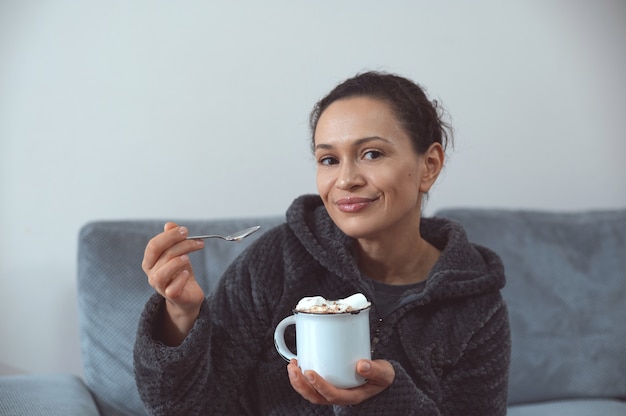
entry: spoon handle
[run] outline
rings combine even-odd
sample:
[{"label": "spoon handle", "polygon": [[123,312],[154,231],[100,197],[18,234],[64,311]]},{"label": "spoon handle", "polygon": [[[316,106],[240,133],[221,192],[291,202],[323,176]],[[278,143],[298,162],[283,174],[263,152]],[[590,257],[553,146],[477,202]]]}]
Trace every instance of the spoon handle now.
[{"label": "spoon handle", "polygon": [[197,236],[190,236],[185,239],[188,240],[195,240],[212,238],[216,238],[227,239],[223,236],[219,235],[201,235]]}]

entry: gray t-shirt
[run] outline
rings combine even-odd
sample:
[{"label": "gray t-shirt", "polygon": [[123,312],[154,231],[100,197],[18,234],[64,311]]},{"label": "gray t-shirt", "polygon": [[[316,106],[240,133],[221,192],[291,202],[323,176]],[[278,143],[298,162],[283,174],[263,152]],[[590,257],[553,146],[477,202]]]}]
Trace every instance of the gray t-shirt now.
[{"label": "gray t-shirt", "polygon": [[426,281],[405,285],[393,285],[379,282],[372,279],[369,279],[374,290],[375,301],[376,307],[379,312],[380,318],[385,318],[401,304],[403,298],[407,292],[415,293],[417,288],[420,292],[425,288]]}]

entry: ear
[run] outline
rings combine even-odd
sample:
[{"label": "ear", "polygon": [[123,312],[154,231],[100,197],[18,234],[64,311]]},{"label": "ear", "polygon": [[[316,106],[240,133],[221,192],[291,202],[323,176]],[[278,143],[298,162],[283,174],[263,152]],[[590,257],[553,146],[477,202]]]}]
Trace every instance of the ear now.
[{"label": "ear", "polygon": [[436,181],[443,167],[445,157],[445,153],[441,144],[439,143],[433,143],[429,148],[422,156],[423,170],[424,174],[422,176],[420,184],[420,192],[427,193]]}]

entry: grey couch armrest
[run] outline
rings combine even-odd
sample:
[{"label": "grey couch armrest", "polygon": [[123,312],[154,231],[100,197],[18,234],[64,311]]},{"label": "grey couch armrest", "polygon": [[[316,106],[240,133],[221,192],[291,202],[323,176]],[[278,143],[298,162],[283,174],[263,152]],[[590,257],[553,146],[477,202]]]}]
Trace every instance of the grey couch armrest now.
[{"label": "grey couch armrest", "polygon": [[83,416],[100,415],[90,392],[80,378],[74,375],[66,374],[44,375],[28,375],[13,375],[0,377],[0,414],[4,416],[20,416],[24,415],[35,416]]}]

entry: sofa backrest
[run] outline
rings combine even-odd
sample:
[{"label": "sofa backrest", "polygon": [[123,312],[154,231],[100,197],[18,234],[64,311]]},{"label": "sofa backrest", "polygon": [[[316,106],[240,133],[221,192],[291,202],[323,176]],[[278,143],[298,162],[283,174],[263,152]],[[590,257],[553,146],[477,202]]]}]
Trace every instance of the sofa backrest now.
[{"label": "sofa backrest", "polygon": [[605,397],[626,398],[626,210],[573,213],[560,213],[471,209],[442,210],[437,215],[459,220],[465,228],[471,241],[488,247],[498,253],[504,262],[507,282],[503,295],[508,305],[512,334],[512,356],[509,391],[509,404],[556,399]]},{"label": "sofa backrest", "polygon": [[[513,342],[509,397],[510,404],[544,400],[587,397],[626,397],[626,234],[626,210],[567,214],[476,209],[442,210],[437,215],[457,219],[464,225],[470,240],[491,248],[501,256],[505,265],[507,284],[503,291],[509,310]],[[132,362],[132,352],[138,320],[145,303],[153,291],[140,267],[145,245],[151,237],[160,232],[165,221],[139,220],[135,221],[95,222],[84,225],[79,236],[78,265],[78,292],[81,345],[85,380],[92,391],[103,415],[145,415],[135,386]],[[206,292],[211,291],[228,264],[263,232],[285,219],[273,218],[183,222],[194,233],[228,233],[254,225],[262,225],[262,229],[241,243],[207,239],[207,248],[190,256],[198,279]]]},{"label": "sofa backrest", "polygon": [[[165,221],[153,220],[94,222],[85,225],[80,231],[78,247],[78,295],[80,339],[85,381],[93,393],[102,414],[107,416],[118,415],[145,415],[134,381],[132,352],[140,314],[147,300],[154,292],[141,268],[141,264],[145,247],[150,238],[162,231]],[[285,221],[283,217],[269,218],[246,218],[234,220],[186,221],[180,224],[187,226],[192,234],[228,234],[255,225],[263,226],[258,232],[239,243],[213,239],[206,240],[206,248],[190,255],[197,279],[207,294],[214,288],[219,278],[232,260],[264,232],[273,226]]]}]

